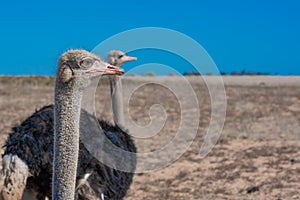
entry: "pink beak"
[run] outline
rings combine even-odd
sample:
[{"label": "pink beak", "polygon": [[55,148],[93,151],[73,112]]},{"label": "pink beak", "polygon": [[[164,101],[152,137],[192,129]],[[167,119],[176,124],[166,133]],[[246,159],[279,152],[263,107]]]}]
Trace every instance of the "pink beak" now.
[{"label": "pink beak", "polygon": [[111,65],[105,62],[101,61],[96,61],[93,67],[86,72],[91,73],[103,72],[102,73],[102,75],[120,75],[124,74],[125,71],[123,69],[113,65]]},{"label": "pink beak", "polygon": [[121,75],[125,73],[125,71],[121,68],[111,65],[108,65],[106,69],[103,74],[104,75]]},{"label": "pink beak", "polygon": [[137,60],[137,57],[125,56],[123,56],[122,59],[123,62],[125,62]]}]

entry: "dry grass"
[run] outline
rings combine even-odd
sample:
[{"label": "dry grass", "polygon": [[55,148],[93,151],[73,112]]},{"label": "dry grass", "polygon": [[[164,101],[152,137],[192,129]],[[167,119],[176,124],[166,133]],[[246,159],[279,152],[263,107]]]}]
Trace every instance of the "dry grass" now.
[{"label": "dry grass", "polygon": [[[200,125],[197,135],[189,149],[175,162],[165,168],[150,173],[136,174],[132,185],[126,199],[300,199],[300,108],[300,77],[294,77],[290,83],[288,78],[277,81],[272,78],[254,78],[254,83],[247,79],[247,84],[239,81],[244,80],[237,77],[226,77],[227,109],[227,115],[225,125],[219,142],[208,156],[201,160],[198,154],[209,124],[211,115],[209,94],[203,81],[199,81],[199,77],[188,77],[190,82],[197,95],[201,112]],[[53,102],[53,77],[0,77],[0,121],[1,143],[2,145],[12,126],[22,121],[36,109]],[[159,134],[147,139],[135,139],[139,152],[150,152],[161,148],[169,142],[176,134],[180,121],[179,116],[181,112],[176,96],[170,91],[156,84],[150,84],[134,92],[129,103],[133,119],[139,124],[144,125],[149,122],[148,111],[151,105],[159,103],[164,106],[167,116],[166,124]],[[97,91],[97,114],[103,118],[111,121],[112,117],[110,105],[109,90],[106,79]],[[179,84],[176,77],[129,77],[124,80],[124,87],[136,84],[146,79],[170,81],[176,85]],[[189,101],[189,94],[182,91],[186,97],[185,101]]]}]

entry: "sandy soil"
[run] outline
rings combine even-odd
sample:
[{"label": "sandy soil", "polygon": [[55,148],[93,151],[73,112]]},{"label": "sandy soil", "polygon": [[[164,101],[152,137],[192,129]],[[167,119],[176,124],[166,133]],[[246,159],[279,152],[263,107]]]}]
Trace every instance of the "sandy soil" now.
[{"label": "sandy soil", "polygon": [[[210,96],[204,81],[212,84],[216,82],[217,77],[204,77],[205,81],[198,77],[187,77],[188,81],[194,90],[198,101],[198,105],[191,105],[191,110],[179,110],[182,102],[189,103],[192,98],[191,93],[181,88],[183,83],[178,76],[172,77],[127,77],[123,80],[124,90],[137,86],[144,82],[153,82],[142,86],[130,95],[129,106],[129,112],[133,120],[140,125],[145,125],[150,122],[149,113],[159,120],[166,116],[165,126],[154,136],[147,138],[134,138],[139,152],[152,152],[162,148],[174,138],[180,125],[180,114],[191,112],[196,109],[200,110],[199,128],[191,145],[178,160],[161,169],[147,173],[136,174],[126,199],[245,199],[300,199],[300,77],[224,77],[227,104],[226,121],[220,138],[217,144],[205,158],[200,158],[199,151],[202,144],[211,119],[211,105]],[[53,79],[41,80],[19,78],[7,79],[0,77],[0,122],[1,144],[3,144],[12,126],[19,123],[42,106],[53,102]],[[110,105],[109,90],[106,84],[102,84],[97,90],[97,115],[112,122],[112,115]],[[151,105],[160,104],[164,109],[163,114],[158,110],[151,111]],[[165,86],[169,84],[179,88],[180,94],[175,93]],[[188,132],[190,127],[180,127]],[[180,95],[186,96],[181,100]],[[189,119],[190,121],[199,119]]]}]

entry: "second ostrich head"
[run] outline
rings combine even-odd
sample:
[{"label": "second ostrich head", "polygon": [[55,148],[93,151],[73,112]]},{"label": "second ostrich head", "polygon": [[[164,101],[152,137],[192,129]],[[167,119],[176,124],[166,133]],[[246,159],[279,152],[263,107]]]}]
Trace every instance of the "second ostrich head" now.
[{"label": "second ostrich head", "polygon": [[127,56],[123,51],[117,50],[113,50],[109,52],[107,58],[107,62],[118,67],[119,67],[126,62],[136,60],[138,59],[135,57]]}]

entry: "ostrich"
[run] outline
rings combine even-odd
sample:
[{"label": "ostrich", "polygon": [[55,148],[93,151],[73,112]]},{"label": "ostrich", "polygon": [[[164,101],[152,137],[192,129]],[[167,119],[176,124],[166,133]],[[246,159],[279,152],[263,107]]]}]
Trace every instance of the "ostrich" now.
[{"label": "ostrich", "polygon": [[[6,142],[5,147],[6,147],[3,158],[3,168],[0,174],[0,199],[21,199],[22,194],[24,189],[38,200],[52,197],[51,187],[53,162],[54,120],[54,109],[53,104],[42,108],[34,113],[19,125],[14,127]],[[122,199],[125,195],[132,181],[133,173],[124,172],[106,166],[96,159],[91,154],[86,148],[83,142],[79,138],[79,150],[76,181],[76,190],[75,199]],[[103,132],[98,134],[103,134],[115,145],[126,151],[132,152],[136,152],[135,146],[129,135],[116,126],[111,125],[102,120],[98,120]],[[134,171],[136,160],[134,156],[126,161],[132,163],[132,172]],[[76,52],[83,52],[82,55],[86,54],[97,60],[99,58],[92,54],[82,50]],[[88,112],[82,112],[83,117],[89,118]],[[72,76],[74,70],[69,70],[68,74]],[[68,52],[63,58],[67,58]],[[75,52],[72,56],[76,57]],[[54,176],[54,181],[57,180]]]},{"label": "ostrich", "polygon": [[[120,77],[115,75],[115,76],[109,76],[111,93],[112,104],[113,116],[115,124],[123,130],[125,130],[125,123],[123,114],[123,109],[122,88],[122,83]],[[128,56],[123,52],[119,50],[113,50],[108,53],[107,60],[107,62],[115,66],[119,67],[126,62],[136,60],[138,59],[135,57]]]},{"label": "ostrich", "polygon": [[110,74],[120,74],[116,67],[109,66],[108,64],[104,63],[94,55],[83,51],[69,51],[60,57],[55,89],[54,120],[54,148],[53,152],[54,156],[53,165],[52,196],[52,200],[74,200],[76,184],[77,167],[79,148],[79,128],[81,108],[81,103],[83,96],[83,90],[91,84],[91,79],[101,75]]}]

